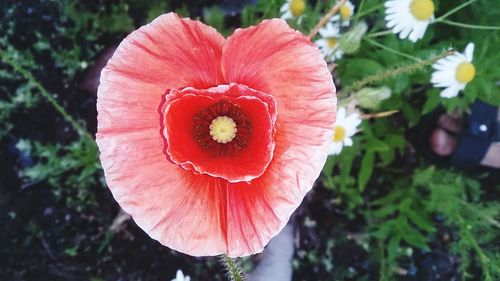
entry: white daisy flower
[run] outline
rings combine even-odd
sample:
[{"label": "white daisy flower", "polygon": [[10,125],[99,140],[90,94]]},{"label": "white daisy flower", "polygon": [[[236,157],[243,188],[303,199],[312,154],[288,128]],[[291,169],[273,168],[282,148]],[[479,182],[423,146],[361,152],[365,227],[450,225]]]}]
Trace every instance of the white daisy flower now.
[{"label": "white daisy flower", "polygon": [[432,0],[390,0],[385,2],[387,27],[392,29],[395,34],[399,34],[399,38],[402,39],[408,38],[410,41],[415,42],[423,37],[428,25],[434,18],[434,11],[435,7]]},{"label": "white daisy flower", "polygon": [[357,128],[362,121],[358,113],[354,113],[346,117],[346,112],[344,108],[340,108],[337,112],[335,125],[333,129],[333,134],[332,141],[330,145],[329,155],[339,154],[343,148],[343,146],[352,146],[353,142],[351,137],[357,132]]},{"label": "white daisy flower", "polygon": [[350,25],[350,20],[354,13],[355,7],[350,1],[347,1],[340,7],[339,14],[334,16],[330,19],[330,22],[332,22],[336,23],[340,21],[341,21],[341,26],[346,27]]},{"label": "white daisy flower", "polygon": [[188,276],[184,276],[183,272],[181,270],[177,270],[176,274],[176,278],[171,280],[172,281],[190,281],[190,277]]},{"label": "white daisy flower", "polygon": [[326,26],[320,29],[319,32],[321,39],[316,40],[315,43],[321,50],[325,58],[333,57],[333,59],[340,59],[344,53],[339,49],[339,44],[340,35],[339,26],[331,23],[327,23]]},{"label": "white daisy flower", "polygon": [[280,9],[281,17],[282,19],[286,20],[299,17],[303,15],[305,11],[306,7],[306,1],[304,0],[287,0],[284,4]]},{"label": "white daisy flower", "polygon": [[431,81],[435,87],[445,88],[440,95],[444,98],[451,98],[457,96],[459,92],[465,88],[467,84],[473,80],[476,74],[475,66],[472,64],[474,48],[474,43],[470,43],[466,46],[464,54],[457,52],[451,55],[437,61],[433,66],[436,71],[432,73]]}]

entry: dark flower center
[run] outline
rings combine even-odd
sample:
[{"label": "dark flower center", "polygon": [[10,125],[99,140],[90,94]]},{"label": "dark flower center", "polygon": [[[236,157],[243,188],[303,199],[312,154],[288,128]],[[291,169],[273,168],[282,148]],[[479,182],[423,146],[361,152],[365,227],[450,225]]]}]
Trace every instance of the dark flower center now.
[{"label": "dark flower center", "polygon": [[224,157],[233,156],[237,154],[248,146],[248,141],[252,133],[252,125],[248,117],[242,111],[240,107],[224,99],[222,99],[205,108],[201,109],[193,118],[193,138],[202,148],[210,153],[214,157]]}]

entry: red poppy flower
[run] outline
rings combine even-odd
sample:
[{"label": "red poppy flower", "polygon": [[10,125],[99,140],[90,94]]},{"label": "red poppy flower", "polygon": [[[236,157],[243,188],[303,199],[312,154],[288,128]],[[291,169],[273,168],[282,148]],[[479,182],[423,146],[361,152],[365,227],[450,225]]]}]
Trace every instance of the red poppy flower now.
[{"label": "red poppy flower", "polygon": [[98,129],[97,138],[107,182],[116,200],[150,236],[168,247],[195,256],[226,253],[230,256],[242,256],[260,252],[270,239],[282,229],[318,176],[326,159],[335,116],[335,90],[332,79],[320,52],[304,35],[291,29],[282,19],[266,20],[256,26],[237,30],[227,40],[214,29],[197,21],[180,18],[171,12],[160,17],[130,34],[120,45],[102,73],[98,94]]}]

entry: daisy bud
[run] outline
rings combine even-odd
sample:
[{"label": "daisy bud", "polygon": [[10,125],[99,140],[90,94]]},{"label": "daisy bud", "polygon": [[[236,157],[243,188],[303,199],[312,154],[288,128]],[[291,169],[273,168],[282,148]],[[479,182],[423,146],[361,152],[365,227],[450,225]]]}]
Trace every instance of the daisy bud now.
[{"label": "daisy bud", "polygon": [[359,23],[355,25],[352,29],[342,35],[339,42],[339,49],[345,53],[350,54],[354,53],[359,49],[360,45],[360,43],[368,28],[367,24],[364,22],[359,22]]},{"label": "daisy bud", "polygon": [[359,106],[365,109],[377,109],[382,101],[388,99],[391,95],[391,91],[389,87],[383,86],[384,87],[372,88],[368,87],[362,89],[356,93],[355,97],[357,101]]}]

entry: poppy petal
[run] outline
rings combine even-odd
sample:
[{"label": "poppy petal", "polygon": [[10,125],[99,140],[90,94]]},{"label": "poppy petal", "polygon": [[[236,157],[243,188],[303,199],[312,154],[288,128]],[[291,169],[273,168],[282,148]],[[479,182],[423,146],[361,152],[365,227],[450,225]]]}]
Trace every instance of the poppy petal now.
[{"label": "poppy petal", "polygon": [[[221,53],[225,40],[215,29],[200,22],[185,18],[181,19],[175,13],[168,13],[157,18],[153,21],[133,32],[123,40],[106,66],[107,71],[114,71],[116,75],[123,78],[122,82],[126,85],[131,80],[138,80],[143,83],[161,86],[163,90],[190,86],[198,88],[206,88],[220,84],[222,80],[220,67]],[[142,95],[152,94],[146,92]]]},{"label": "poppy petal", "polygon": [[[130,214],[138,226],[154,239],[171,248],[194,256],[215,255],[226,252],[226,205],[227,181],[203,175],[194,175],[191,171],[187,171],[166,160],[162,151],[163,141],[156,138],[158,130],[150,130],[126,135],[111,135],[99,140],[102,162],[108,185],[115,199],[126,212]],[[121,143],[125,145],[116,146]]]},{"label": "poppy petal", "polygon": [[167,14],[159,17],[151,23],[130,34],[121,44],[102,72],[97,101],[98,117],[98,131],[96,138],[100,151],[100,157],[108,185],[116,200],[127,213],[131,214],[136,223],[155,239],[167,246],[192,255],[215,255],[226,251],[225,227],[226,189],[218,180],[205,176],[192,177],[192,172],[183,169],[165,159],[160,117],[158,108],[166,89],[193,86],[206,89],[221,82],[220,61],[221,52],[225,39],[212,28],[193,20],[179,18],[174,14]]},{"label": "poppy petal", "polygon": [[228,39],[222,53],[222,70],[226,81],[243,84],[262,92],[270,94],[275,98],[278,109],[275,140],[276,144],[273,159],[266,171],[261,177],[248,183],[229,184],[228,193],[228,227],[228,251],[230,256],[240,256],[259,252],[286,224],[292,212],[296,209],[319,175],[326,160],[334,127],[336,102],[334,84],[320,51],[307,37],[289,27],[284,20],[275,19],[262,21],[259,25],[245,29],[238,29]]}]

